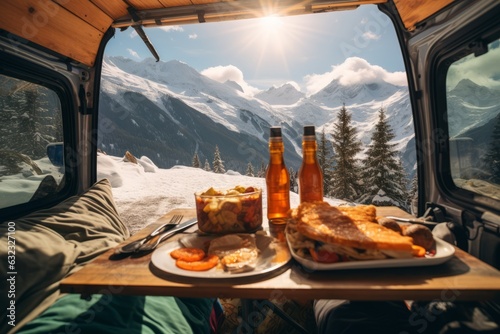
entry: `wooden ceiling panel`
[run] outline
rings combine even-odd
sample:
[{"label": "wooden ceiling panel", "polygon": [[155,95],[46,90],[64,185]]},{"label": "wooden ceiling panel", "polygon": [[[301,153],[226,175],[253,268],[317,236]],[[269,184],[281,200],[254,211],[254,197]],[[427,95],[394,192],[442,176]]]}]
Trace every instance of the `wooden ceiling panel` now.
[{"label": "wooden ceiling panel", "polygon": [[53,0],[57,3],[64,7],[71,12],[80,18],[104,33],[109,28],[113,21],[113,19],[104,12],[98,7],[89,1],[77,1],[57,0]]},{"label": "wooden ceiling panel", "polygon": [[[233,0],[219,1],[221,0],[192,0],[188,2],[190,2],[195,5],[206,4],[210,3],[223,2],[233,2]],[[259,0],[255,0],[257,1]]]},{"label": "wooden ceiling panel", "polygon": [[454,1],[455,0],[393,0],[396,6],[400,16],[404,24],[406,29],[410,30],[414,30],[416,25],[439,11],[440,10]]},{"label": "wooden ceiling panel", "polygon": [[26,0],[24,1],[3,1],[0,13],[0,28],[59,53],[89,66],[94,64],[95,58],[103,33],[53,1],[45,0]]},{"label": "wooden ceiling panel", "polygon": [[212,3],[225,2],[229,2],[233,0],[223,0],[127,0],[138,10],[143,10],[147,9],[164,8],[175,7],[195,5],[203,5]]},{"label": "wooden ceiling panel", "polygon": [[[158,0],[127,0],[136,10],[141,11],[139,10],[164,8],[165,6]],[[166,6],[170,7],[174,5],[171,3],[175,1],[173,1],[168,1]]]},{"label": "wooden ceiling panel", "polygon": [[118,19],[119,18],[128,15],[127,6],[125,2],[124,1],[114,0],[113,1],[107,0],[92,0],[90,1],[94,4],[114,20]]}]

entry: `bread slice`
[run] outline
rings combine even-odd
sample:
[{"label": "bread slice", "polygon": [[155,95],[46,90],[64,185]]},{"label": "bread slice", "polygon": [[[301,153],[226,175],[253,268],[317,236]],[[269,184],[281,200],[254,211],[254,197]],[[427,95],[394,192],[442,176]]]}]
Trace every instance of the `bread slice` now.
[{"label": "bread slice", "polygon": [[291,218],[295,221],[297,231],[307,237],[314,240],[333,245],[350,248],[354,248],[362,250],[374,250],[404,252],[411,256],[413,243],[411,238],[402,236],[396,232],[382,226],[377,223],[376,216],[376,208],[372,205],[364,205],[352,207],[334,207],[325,202],[313,202],[311,203],[301,203],[298,208],[290,212]]}]

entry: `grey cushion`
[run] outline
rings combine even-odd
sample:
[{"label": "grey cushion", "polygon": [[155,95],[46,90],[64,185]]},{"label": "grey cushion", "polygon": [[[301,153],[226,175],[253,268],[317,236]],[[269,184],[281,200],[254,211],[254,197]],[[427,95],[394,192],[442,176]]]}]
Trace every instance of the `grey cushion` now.
[{"label": "grey cushion", "polygon": [[[70,273],[108,249],[115,246],[129,236],[129,231],[120,219],[113,200],[111,185],[106,178],[95,184],[82,195],[74,196],[49,209],[41,210],[11,222],[3,222],[0,226],[0,269],[2,273],[16,272],[9,275],[15,277],[15,298],[7,298],[11,285],[0,284],[0,300],[1,318],[10,320],[5,312],[11,300],[15,300],[15,322],[17,328],[38,315],[55,301],[59,295],[58,287],[59,281]],[[15,240],[15,263],[13,268],[9,268],[8,258],[9,244],[9,231],[16,234],[10,234],[10,244]],[[0,332],[4,333],[13,329],[7,321],[1,321]]]}]

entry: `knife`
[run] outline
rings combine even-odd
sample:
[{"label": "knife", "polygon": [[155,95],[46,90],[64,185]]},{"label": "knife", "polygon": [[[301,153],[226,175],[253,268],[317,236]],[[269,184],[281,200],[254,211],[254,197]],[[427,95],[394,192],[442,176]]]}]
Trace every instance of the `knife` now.
[{"label": "knife", "polygon": [[163,233],[159,235],[158,239],[155,242],[151,243],[146,243],[140,246],[137,252],[141,252],[150,251],[154,250],[161,242],[181,231],[182,231],[193,225],[197,223],[197,219],[196,218],[192,218]]},{"label": "knife", "polygon": [[421,219],[415,218],[405,218],[392,216],[388,216],[385,218],[393,219],[397,221],[410,223],[427,225],[431,225],[433,226],[437,224],[436,222],[429,221]]}]

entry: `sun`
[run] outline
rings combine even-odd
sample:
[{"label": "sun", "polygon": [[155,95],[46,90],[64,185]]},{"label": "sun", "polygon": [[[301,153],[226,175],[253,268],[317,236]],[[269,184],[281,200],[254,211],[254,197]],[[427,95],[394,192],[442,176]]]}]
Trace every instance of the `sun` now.
[{"label": "sun", "polygon": [[258,28],[261,34],[267,37],[278,38],[282,37],[284,28],[284,22],[282,18],[278,16],[273,15],[271,16],[267,16],[260,18],[258,24]]},{"label": "sun", "polygon": [[276,42],[282,39],[286,33],[286,29],[284,19],[276,15],[271,15],[269,16],[265,16],[258,19],[257,24],[257,35],[271,42]]},{"label": "sun", "polygon": [[291,18],[273,14],[261,17],[250,19],[244,24],[240,24],[237,28],[240,33],[240,37],[236,42],[236,48],[251,62],[255,64],[255,69],[256,73],[263,69],[267,71],[279,68],[289,71],[288,62],[291,54],[296,48],[300,48],[305,27],[301,24],[297,24],[297,20]]},{"label": "sun", "polygon": [[288,27],[284,18],[276,15],[270,15],[257,19],[255,22],[255,27],[253,31],[254,38],[260,47],[265,49],[269,52],[273,51],[276,52],[284,52],[288,47],[290,33],[287,28]]}]

